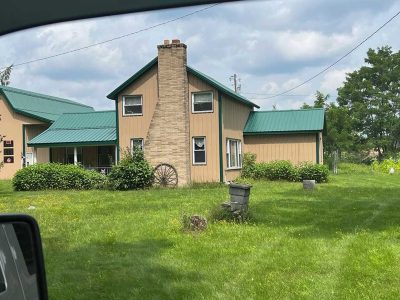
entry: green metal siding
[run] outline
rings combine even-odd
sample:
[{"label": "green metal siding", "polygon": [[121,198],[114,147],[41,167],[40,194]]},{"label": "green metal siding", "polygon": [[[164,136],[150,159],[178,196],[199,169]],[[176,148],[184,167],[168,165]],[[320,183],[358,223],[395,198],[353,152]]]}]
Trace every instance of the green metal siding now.
[{"label": "green metal siding", "polygon": [[251,112],[244,129],[244,135],[271,134],[294,133],[307,133],[321,131],[324,129],[324,109],[305,109],[303,110],[280,110]]},{"label": "green metal siding", "polygon": [[0,92],[9,103],[14,111],[23,115],[47,122],[54,122],[61,114],[66,113],[91,112],[95,110],[91,107],[66,99],[35,93],[6,86],[0,86]]}]

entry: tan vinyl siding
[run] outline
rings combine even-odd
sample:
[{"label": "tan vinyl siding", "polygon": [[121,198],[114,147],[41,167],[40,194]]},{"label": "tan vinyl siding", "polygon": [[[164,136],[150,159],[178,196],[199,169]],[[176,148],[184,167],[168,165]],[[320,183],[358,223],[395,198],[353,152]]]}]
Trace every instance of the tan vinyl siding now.
[{"label": "tan vinyl siding", "polygon": [[[130,147],[130,138],[146,138],[156,105],[158,98],[157,68],[157,65],[143,75],[130,86],[125,89],[118,97],[119,137],[119,142],[121,151],[121,155],[125,149]],[[143,103],[143,115],[139,116],[123,116],[123,103],[122,98],[129,95],[142,95]]]},{"label": "tan vinyl siding", "polygon": [[[190,153],[191,175],[192,182],[206,182],[219,181],[219,146],[218,99],[217,91],[209,85],[200,79],[188,73],[189,88],[190,130]],[[204,91],[209,91],[213,93],[213,112],[201,113],[192,113],[192,92],[202,92]],[[206,137],[206,165],[193,165],[193,147],[192,138],[195,137]]]},{"label": "tan vinyl siding", "polygon": [[[257,162],[267,162],[275,160],[290,160],[293,164],[298,164],[302,162],[311,162],[316,163],[316,133],[310,134],[302,134],[280,135],[249,136],[245,136],[244,153],[249,152],[257,155]],[[319,148],[322,149],[322,140]]]},{"label": "tan vinyl siding", "polygon": [[226,147],[227,139],[233,139],[240,140],[242,144],[242,153],[244,153],[244,147],[243,130],[248,118],[249,114],[252,110],[251,108],[247,106],[236,101],[231,100],[228,96],[222,95],[223,132],[222,146],[224,178],[224,181],[232,181],[240,175],[240,169],[233,169],[229,170],[227,167],[227,163],[226,156],[227,151]]},{"label": "tan vinyl siding", "polygon": [[[46,130],[49,126],[47,125],[27,125],[26,128],[26,143],[27,143],[32,139],[38,135]],[[46,163],[50,161],[50,155],[49,148],[37,148],[36,157],[36,162],[39,163]],[[26,146],[26,152],[32,152],[33,154],[33,147],[30,147]]]},{"label": "tan vinyl siding", "polygon": [[[0,179],[11,179],[17,170],[19,170],[22,166],[21,155],[23,151],[22,146],[23,139],[22,132],[22,124],[44,124],[43,122],[36,120],[32,118],[26,117],[13,111],[6,101],[1,95],[0,97],[0,112],[1,116],[0,125],[0,134],[4,135],[6,140],[13,140],[14,144],[14,163],[5,163],[4,166],[0,170]],[[3,143],[1,143],[0,148],[0,160],[3,161]]]}]

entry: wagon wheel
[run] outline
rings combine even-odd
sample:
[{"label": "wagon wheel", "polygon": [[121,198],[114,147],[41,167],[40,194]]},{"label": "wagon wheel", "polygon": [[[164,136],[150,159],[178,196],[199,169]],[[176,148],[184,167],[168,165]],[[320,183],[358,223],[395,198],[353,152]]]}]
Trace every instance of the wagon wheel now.
[{"label": "wagon wheel", "polygon": [[167,164],[159,164],[159,165],[155,167],[154,178],[154,184],[158,186],[167,187],[172,187],[177,186],[178,182],[178,177],[176,169],[171,165]]}]

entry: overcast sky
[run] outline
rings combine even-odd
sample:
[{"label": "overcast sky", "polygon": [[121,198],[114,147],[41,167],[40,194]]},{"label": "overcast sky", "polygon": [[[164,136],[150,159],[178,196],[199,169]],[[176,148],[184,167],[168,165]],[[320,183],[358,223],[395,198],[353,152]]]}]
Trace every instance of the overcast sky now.
[{"label": "overcast sky", "polygon": [[[243,95],[260,105],[262,110],[270,110],[274,104],[279,109],[299,108],[303,102],[312,103],[316,89],[330,94],[333,102],[336,97],[336,90],[345,78],[345,73],[361,67],[368,49],[389,45],[397,52],[400,47],[400,15],[346,59],[311,82],[286,95],[270,99],[265,98],[293,87],[312,76],[347,52],[400,10],[400,1],[388,0],[325,0],[293,0],[289,1],[247,1],[222,4],[175,22],[106,44],[77,52],[14,68],[11,79],[11,86],[79,101],[98,109],[114,109],[113,102],[105,96],[158,54],[156,46],[166,39],[177,38],[188,45],[188,64],[230,87],[229,77],[236,72],[241,79]],[[0,67],[18,63],[59,53],[139,30],[186,14],[207,6],[202,6],[100,18],[56,24],[18,32],[0,37]]]}]

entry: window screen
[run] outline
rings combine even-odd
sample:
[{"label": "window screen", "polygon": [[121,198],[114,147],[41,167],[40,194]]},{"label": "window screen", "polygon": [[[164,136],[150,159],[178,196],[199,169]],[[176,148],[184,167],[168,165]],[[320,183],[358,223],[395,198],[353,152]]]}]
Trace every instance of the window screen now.
[{"label": "window screen", "polygon": [[143,111],[142,108],[142,96],[125,96],[124,99],[124,115],[141,115]]},{"label": "window screen", "polygon": [[206,162],[206,152],[205,137],[194,137],[193,140],[193,163],[196,164],[205,164]]},{"label": "window screen", "polygon": [[143,150],[144,142],[145,141],[141,138],[135,138],[131,139],[131,147],[132,151],[134,149],[138,149]]},{"label": "window screen", "polygon": [[211,92],[204,92],[200,93],[194,93],[192,94],[193,100],[192,108],[193,112],[212,112],[213,110],[213,96]]},{"label": "window screen", "polygon": [[228,139],[227,142],[227,167],[230,168],[240,168],[242,165],[241,141],[239,140]]}]

